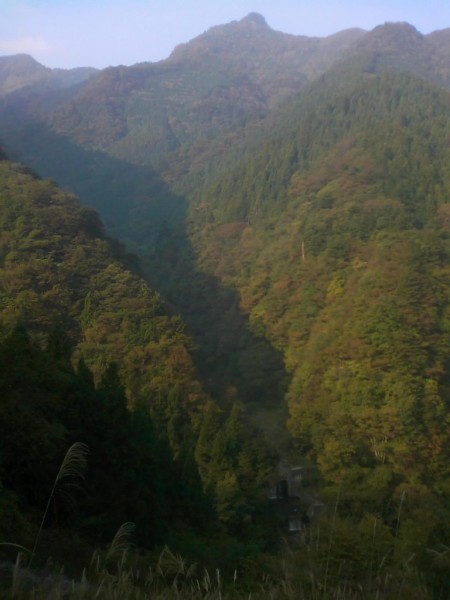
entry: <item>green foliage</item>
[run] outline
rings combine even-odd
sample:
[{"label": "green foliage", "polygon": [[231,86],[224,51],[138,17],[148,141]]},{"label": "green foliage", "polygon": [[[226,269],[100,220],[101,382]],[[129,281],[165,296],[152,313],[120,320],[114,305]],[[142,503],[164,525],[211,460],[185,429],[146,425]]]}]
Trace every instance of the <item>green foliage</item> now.
[{"label": "green foliage", "polygon": [[205,487],[215,500],[220,521],[226,525],[228,532],[233,534],[239,539],[250,541],[263,547],[273,538],[273,525],[266,511],[265,487],[273,475],[277,457],[256,429],[251,426],[243,406],[235,403],[225,420],[213,403],[207,403],[200,422],[199,432],[195,450],[195,455]]},{"label": "green foliage", "polygon": [[113,361],[120,365],[120,371],[130,402],[149,397],[153,393],[167,394],[173,386],[177,386],[192,408],[202,400],[203,391],[195,378],[195,370],[188,350],[190,344],[179,318],[167,316],[158,295],[151,291],[138,276],[124,267],[117,250],[105,235],[96,213],[80,206],[76,199],[62,192],[51,182],[38,180],[18,165],[3,161],[0,166],[1,213],[0,230],[1,261],[0,322],[7,331],[18,321],[24,323],[41,340],[49,327],[53,327],[48,340],[49,351],[56,357],[69,360],[70,345],[75,343],[74,360],[82,356],[98,382],[107,364]]},{"label": "green foliage", "polygon": [[[85,199],[101,208],[111,226],[144,257],[147,276],[192,329],[198,347],[194,353],[209,389],[219,392],[221,409],[206,397],[195,376],[190,344],[179,318],[168,316],[159,297],[119,261],[96,216],[50,184],[1,161],[0,321],[5,328],[4,342],[21,359],[10,369],[14,384],[5,396],[3,420],[7,445],[2,455],[2,479],[13,515],[21,499],[30,504],[32,488],[41,500],[49,481],[35,450],[30,452],[27,470],[13,483],[13,468],[28,437],[53,464],[70,436],[85,433],[95,451],[91,483],[95,502],[87,502],[80,518],[91,535],[111,534],[116,522],[155,514],[155,520],[137,528],[145,544],[160,538],[169,520],[168,505],[181,523],[201,524],[199,514],[209,515],[222,535],[224,530],[261,549],[271,536],[261,491],[276,460],[251,427],[259,408],[286,402],[289,409],[288,427],[296,446],[295,459],[318,466],[325,506],[336,505],[335,515],[321,523],[322,537],[312,527],[288,562],[280,587],[264,588],[267,593],[316,597],[440,597],[448,575],[449,465],[449,275],[450,183],[448,131],[449,101],[445,33],[428,41],[410,26],[387,24],[366,35],[325,75],[326,64],[348,41],[329,40],[329,54],[313,53],[306,40],[284,40],[254,15],[241,22],[213,30],[174,53],[166,63],[107,70],[37,124],[24,104],[5,103],[2,120],[7,141],[39,166],[86,193]],[[107,459],[122,476],[112,481],[112,496],[128,498],[124,504],[110,507],[107,486],[112,474],[100,470]],[[62,396],[39,391],[62,388],[72,410],[62,409]],[[61,328],[75,347],[72,360],[80,365],[75,373]],[[52,327],[46,360],[38,344]],[[30,487],[26,476],[36,468],[43,479]],[[28,325],[29,337],[13,327],[18,320]],[[21,423],[21,433],[14,440],[8,426]],[[53,383],[46,361],[56,366],[57,382]],[[315,56],[306,62],[302,51]]]},{"label": "green foliage", "polygon": [[[395,565],[408,560],[432,582],[440,578],[426,549],[436,552],[446,544],[449,499],[447,481],[449,460],[448,359],[448,224],[445,193],[450,187],[447,130],[449,95],[411,76],[388,73],[365,78],[354,75],[337,86],[333,74],[311,87],[278,118],[279,130],[238,168],[219,178],[203,197],[213,208],[215,222],[206,225],[200,212],[190,230],[192,242],[198,253],[199,268],[239,292],[241,307],[248,313],[250,326],[283,352],[292,377],[286,397],[290,408],[289,428],[300,453],[316,463],[326,484],[326,498],[340,490],[338,524],[363,522],[370,515],[378,514],[382,528],[395,534]],[[229,516],[231,505],[240,510],[236,478],[223,471],[219,493],[222,511]],[[226,431],[224,427],[215,447],[217,456],[227,456]],[[356,580],[357,566],[348,581]],[[402,497],[402,518],[397,514]],[[266,192],[258,195],[258,185]]]},{"label": "green foliage", "polygon": [[[0,465],[3,494],[2,515],[10,515],[11,522],[2,519],[1,538],[9,536],[11,523],[17,523],[16,540],[24,545],[30,545],[29,535],[39,510],[44,511],[46,498],[48,502],[40,528],[64,527],[78,533],[88,540],[98,542],[107,539],[122,521],[133,518],[138,526],[138,542],[149,547],[159,541],[173,528],[190,526],[205,530],[214,519],[214,512],[210,503],[202,494],[200,481],[194,467],[182,476],[164,437],[156,433],[147,411],[139,408],[130,413],[116,365],[109,365],[96,389],[87,367],[82,362],[77,373],[69,364],[33,343],[22,329],[17,329],[0,344],[0,394],[2,399],[0,409]],[[78,472],[79,452],[86,444],[90,448],[83,494],[80,489],[65,495],[64,479]],[[58,470],[63,451],[77,439],[77,444],[73,445]],[[202,506],[202,519],[188,518]],[[196,489],[196,496],[187,490]],[[19,533],[25,538],[17,539]]]},{"label": "green foliage", "polygon": [[[4,432],[4,484],[21,498],[30,514],[43,502],[50,484],[49,474],[63,448],[70,442],[83,441],[92,451],[85,485],[89,490],[74,526],[88,539],[104,540],[122,520],[137,521],[139,542],[149,547],[177,526],[206,530],[213,523],[246,540],[264,527],[257,516],[265,502],[261,491],[275,460],[263,443],[253,441],[234,412],[227,421],[225,442],[229,447],[225,465],[217,454],[210,464],[196,458],[195,451],[206,397],[196,377],[190,353],[191,346],[180,318],[166,316],[160,297],[148,289],[143,280],[124,267],[100,227],[83,229],[84,215],[90,214],[52,184],[38,180],[22,169],[5,161],[3,167],[4,206],[2,238],[5,250],[2,272],[4,276],[2,322],[6,333],[15,319],[22,319],[30,333],[21,328],[3,336],[4,388],[2,428]],[[220,491],[219,477],[224,469],[235,482],[241,510],[235,509]],[[15,468],[23,459],[28,466],[16,479]],[[68,514],[61,508],[60,521],[67,524]],[[22,433],[21,437],[10,434],[17,427]],[[240,531],[238,524],[246,521],[246,531]],[[260,544],[265,544],[262,534],[256,533]],[[27,440],[33,449],[25,452]],[[88,215],[89,224],[97,219]]]}]

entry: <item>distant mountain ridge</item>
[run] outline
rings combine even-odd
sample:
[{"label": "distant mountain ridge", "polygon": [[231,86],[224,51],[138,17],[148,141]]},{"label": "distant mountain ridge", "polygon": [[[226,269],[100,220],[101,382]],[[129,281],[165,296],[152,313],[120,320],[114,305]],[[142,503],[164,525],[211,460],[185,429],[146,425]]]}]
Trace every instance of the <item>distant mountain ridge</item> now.
[{"label": "distant mountain ridge", "polygon": [[[360,30],[350,30],[324,39],[295,36],[273,31],[259,14],[251,14],[240,21],[215,27],[190,42],[178,46],[167,60],[156,63],[143,63],[130,67],[114,67],[103,70],[87,81],[67,99],[67,93],[46,118],[55,132],[67,135],[86,146],[111,152],[118,157],[126,157],[139,164],[159,161],[161,157],[175,150],[181,145],[202,140],[223,130],[242,126],[246,121],[263,117],[274,106],[303,87],[310,80],[326,70],[343,51],[364,33]],[[4,90],[14,92],[24,86],[26,81],[33,83],[49,82],[56,74],[29,59],[28,70],[20,75],[20,63],[25,60],[13,57],[3,66],[13,67],[17,62],[17,81],[5,76]],[[23,95],[11,99],[10,103],[21,104]]]},{"label": "distant mountain ridge", "polygon": [[[363,75],[369,77],[384,71],[410,72],[445,87],[450,86],[450,69],[445,58],[450,51],[450,29],[424,36],[408,23],[386,23],[369,32],[353,29],[322,38],[289,35],[272,30],[260,14],[251,13],[239,21],[213,27],[193,40],[176,48],[168,59],[155,63],[143,63],[128,67],[111,67],[68,87],[56,89],[54,85],[42,85],[54,72],[23,56],[9,61],[4,59],[4,83],[16,88],[0,101],[0,132],[13,153],[41,169],[46,176],[52,176],[52,162],[60,164],[59,151],[51,147],[69,143],[85,152],[101,152],[118,160],[141,167],[151,166],[160,177],[183,193],[187,186],[196,190],[199,179],[215,177],[215,172],[230,168],[249,139],[257,139],[251,129],[260,130],[263,138],[266,118],[270,127],[290,128],[283,105],[303,99],[302,92],[325,76],[332,91],[334,83]],[[58,167],[54,176],[79,193],[84,193],[78,181],[92,178],[92,174],[79,172],[76,159],[65,173]],[[22,73],[31,73],[40,84],[18,88],[10,73],[15,63],[21,64]],[[33,132],[34,127],[54,141],[43,150]],[[56,160],[50,160],[54,151]]]},{"label": "distant mountain ridge", "polygon": [[51,124],[54,131],[71,137],[85,145],[110,152],[120,158],[124,157],[138,164],[152,163],[157,165],[162,157],[186,144],[208,139],[227,129],[239,128],[248,121],[263,117],[277,104],[303,87],[310,80],[324,71],[363,32],[352,30],[323,40],[289,35],[273,31],[260,16],[251,15],[242,20],[213,28],[186,44],[179,45],[167,60],[152,64],[143,63],[132,67],[118,67],[107,69],[91,80],[70,102],[63,105],[52,115]]},{"label": "distant mountain ridge", "polygon": [[50,69],[40,64],[30,56],[26,54],[18,54],[11,56],[0,56],[0,97],[11,93],[26,87],[39,84],[49,86],[56,89],[69,87],[83,82],[97,72],[97,69],[89,67],[82,67],[71,69]]}]

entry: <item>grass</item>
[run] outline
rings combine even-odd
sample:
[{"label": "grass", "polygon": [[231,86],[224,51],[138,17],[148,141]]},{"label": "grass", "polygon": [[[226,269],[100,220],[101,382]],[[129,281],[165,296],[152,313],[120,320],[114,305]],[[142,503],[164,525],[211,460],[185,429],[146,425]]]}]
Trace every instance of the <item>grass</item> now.
[{"label": "grass", "polygon": [[46,505],[40,525],[34,541],[33,547],[30,554],[29,563],[30,567],[35,555],[45,521],[52,501],[59,485],[65,480],[83,479],[86,466],[87,458],[89,451],[87,445],[80,442],[76,442],[68,450],[62,462],[54,483]]},{"label": "grass", "polygon": [[172,552],[165,546],[158,558],[150,561],[131,549],[132,524],[126,523],[119,529],[109,548],[94,552],[90,564],[75,578],[68,578],[61,567],[49,565],[44,570],[30,569],[19,552],[15,565],[11,566],[9,584],[4,587],[5,598],[20,600],[191,600],[426,600],[433,598],[415,572],[407,566],[387,566],[385,557],[362,573],[359,579],[348,577],[355,567],[351,558],[337,558],[338,549],[328,548],[329,540],[328,535],[321,543],[319,531],[313,532],[300,547],[287,549],[272,565],[272,569],[265,570],[262,564],[254,565],[253,579],[250,590],[247,583],[243,585],[239,569],[228,581],[223,581],[219,570],[210,572]]},{"label": "grass", "polygon": [[[252,565],[242,565],[225,582],[219,570],[209,571],[164,548],[157,559],[149,560],[131,546],[135,524],[128,522],[121,526],[107,549],[95,551],[89,564],[75,577],[68,577],[63,567],[50,562],[44,569],[33,568],[33,563],[51,503],[57,489],[64,483],[73,482],[83,477],[88,450],[84,444],[74,444],[67,452],[56,477],[31,551],[16,544],[0,544],[19,550],[15,563],[10,565],[7,573],[4,563],[0,563],[0,597],[18,600],[294,600],[422,600],[448,597],[443,595],[433,596],[412,566],[412,556],[400,564],[393,560],[404,496],[400,500],[394,538],[389,538],[386,528],[382,530],[376,518],[370,525],[370,530],[355,530],[355,524],[337,519],[338,497],[332,518],[310,526],[301,540],[294,546],[288,544],[278,557],[270,556],[267,561],[256,558]],[[448,547],[437,557],[447,563]]]}]

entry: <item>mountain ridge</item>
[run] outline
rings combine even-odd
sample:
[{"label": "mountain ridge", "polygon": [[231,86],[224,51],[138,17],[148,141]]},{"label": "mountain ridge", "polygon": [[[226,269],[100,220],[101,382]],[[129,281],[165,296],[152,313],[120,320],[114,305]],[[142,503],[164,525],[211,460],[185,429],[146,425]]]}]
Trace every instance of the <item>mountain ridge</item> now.
[{"label": "mountain ridge", "polygon": [[6,96],[25,87],[38,85],[43,86],[49,86],[55,89],[62,88],[67,88],[87,80],[99,70],[89,67],[79,67],[71,69],[51,69],[42,65],[31,56],[27,54],[17,54],[9,56],[0,56],[0,96]]},{"label": "mountain ridge", "polygon": [[[273,31],[256,15],[213,29],[178,49],[164,62],[106,69],[39,112],[40,96],[13,93],[0,106],[0,134],[17,155],[28,157],[33,167],[79,191],[83,201],[101,209],[110,227],[140,256],[146,277],[160,297],[137,285],[149,304],[144,303],[132,276],[97,259],[91,293],[65,304],[80,317],[86,334],[82,345],[96,370],[111,347],[107,332],[112,331],[129,390],[152,405],[178,453],[194,444],[185,411],[194,412],[195,457],[205,484],[213,487],[222,517],[239,537],[262,518],[248,498],[266,499],[261,486],[272,462],[247,424],[259,420],[269,435],[285,437],[282,457],[314,480],[324,506],[318,527],[327,532],[317,549],[326,557],[325,576],[360,594],[371,597],[383,564],[394,568],[393,582],[403,581],[399,573],[417,570],[420,580],[440,597],[448,582],[447,548],[450,499],[450,365],[447,354],[450,343],[450,186],[448,30],[424,36],[408,23],[386,23],[369,32],[323,40],[299,40]],[[36,280],[46,282],[46,253],[59,261],[58,230],[63,236],[67,222],[44,232],[49,216],[36,223],[17,187],[19,220],[8,210],[1,256],[6,255],[4,318],[11,319],[11,308],[34,313]],[[199,381],[192,380],[193,366],[184,323],[195,341],[193,350],[205,388],[219,401],[220,408],[207,400]],[[52,184],[30,181],[38,205],[61,197]],[[301,568],[309,544],[300,544],[291,550]],[[89,265],[89,251],[86,257],[69,255],[69,265]],[[411,597],[425,597],[422,585],[411,584]],[[14,262],[31,248],[37,252],[34,260]],[[314,532],[316,523],[305,519],[300,531]],[[10,249],[12,222],[20,244]],[[172,310],[180,319],[164,314],[162,299]],[[302,513],[301,500],[296,515],[283,514],[284,523]],[[290,437],[282,432],[286,417]],[[220,409],[231,412],[222,420]],[[0,196],[6,202],[8,185]]]}]

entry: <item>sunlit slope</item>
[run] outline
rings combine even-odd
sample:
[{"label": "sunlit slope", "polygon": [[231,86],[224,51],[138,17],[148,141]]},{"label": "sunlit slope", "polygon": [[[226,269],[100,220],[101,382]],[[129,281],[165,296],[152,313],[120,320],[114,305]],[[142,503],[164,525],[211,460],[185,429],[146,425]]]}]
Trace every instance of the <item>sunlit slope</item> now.
[{"label": "sunlit slope", "polygon": [[217,181],[197,225],[191,228],[201,267],[240,293],[242,309],[248,313],[251,327],[284,353],[286,367],[293,376],[286,397],[290,410],[289,427],[302,455],[315,459],[325,480],[342,486],[342,492],[353,511],[376,510],[403,489],[412,494],[422,493],[437,501],[441,494],[448,496],[449,367],[448,363],[450,274],[448,237],[450,177],[448,135],[450,108],[448,93],[409,75],[391,73],[351,78],[347,84],[324,80],[284,116],[292,122],[290,135],[272,140],[237,171]]}]

